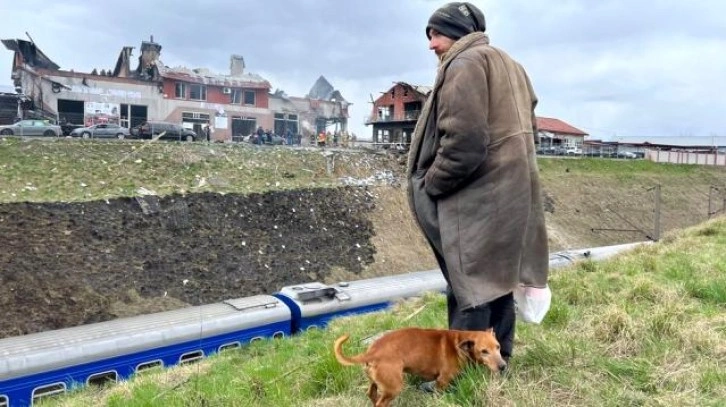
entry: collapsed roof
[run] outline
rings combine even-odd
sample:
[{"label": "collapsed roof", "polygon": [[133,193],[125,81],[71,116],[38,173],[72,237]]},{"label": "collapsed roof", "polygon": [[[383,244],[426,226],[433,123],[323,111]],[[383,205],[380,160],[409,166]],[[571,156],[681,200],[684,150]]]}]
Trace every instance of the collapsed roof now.
[{"label": "collapsed roof", "polygon": [[324,100],[326,101],[347,102],[343,97],[339,91],[334,89],[332,85],[329,83],[325,77],[321,75],[317,80],[309,92],[306,97],[313,99]]},{"label": "collapsed roof", "polygon": [[57,70],[61,67],[55,63],[40,50],[33,42],[19,39],[6,39],[4,40],[0,40],[7,49],[15,52],[22,56],[24,62],[29,65],[35,67],[53,70]]}]

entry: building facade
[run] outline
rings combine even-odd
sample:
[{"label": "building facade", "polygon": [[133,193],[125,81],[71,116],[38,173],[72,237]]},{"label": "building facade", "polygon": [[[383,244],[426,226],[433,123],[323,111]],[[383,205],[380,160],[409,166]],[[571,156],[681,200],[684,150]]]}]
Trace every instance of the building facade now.
[{"label": "building facade", "polygon": [[[271,84],[259,75],[246,73],[244,59],[238,55],[230,56],[230,70],[228,74],[215,74],[204,68],[192,69],[181,67],[171,68],[163,64],[160,59],[162,46],[152,39],[143,41],[137,67],[132,70],[131,61],[133,47],[123,47],[114,69],[84,73],[61,69],[44,55],[33,43],[22,40],[2,40],[3,44],[14,53],[12,77],[15,87],[35,105],[35,114],[64,123],[83,125],[111,122],[130,128],[150,120],[177,123],[202,135],[209,126],[211,139],[217,141],[237,141],[252,133],[259,127],[281,134],[289,129],[294,133],[304,130],[300,118],[305,117],[314,124],[321,119],[347,123],[347,102],[341,96],[336,100],[306,98],[281,98],[270,94]],[[340,108],[342,102],[346,105],[345,109]]]}]

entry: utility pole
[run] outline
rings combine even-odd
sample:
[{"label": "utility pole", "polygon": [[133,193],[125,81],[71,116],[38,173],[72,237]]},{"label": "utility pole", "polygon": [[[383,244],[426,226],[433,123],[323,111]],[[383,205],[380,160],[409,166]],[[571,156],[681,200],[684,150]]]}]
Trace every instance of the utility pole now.
[{"label": "utility pole", "polygon": [[659,183],[655,188],[655,214],[654,237],[654,241],[659,241],[660,237],[660,226],[661,204],[661,186]]}]

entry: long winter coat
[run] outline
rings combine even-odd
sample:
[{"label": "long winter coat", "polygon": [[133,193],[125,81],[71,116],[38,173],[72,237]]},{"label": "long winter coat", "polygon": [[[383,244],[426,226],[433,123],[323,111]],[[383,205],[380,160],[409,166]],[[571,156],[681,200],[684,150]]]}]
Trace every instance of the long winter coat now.
[{"label": "long winter coat", "polygon": [[459,39],[443,57],[433,89],[423,109],[414,133],[408,158],[409,202],[420,227],[434,250],[461,309],[477,306],[509,293],[520,283],[526,286],[545,287],[548,275],[548,245],[535,150],[536,124],[533,111],[537,100],[524,69],[504,52],[489,45],[488,36],[478,31]]}]

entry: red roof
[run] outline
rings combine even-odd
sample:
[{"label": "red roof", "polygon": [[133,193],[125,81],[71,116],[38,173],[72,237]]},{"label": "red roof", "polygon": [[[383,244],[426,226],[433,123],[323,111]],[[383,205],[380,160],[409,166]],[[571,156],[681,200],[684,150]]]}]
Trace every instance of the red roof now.
[{"label": "red roof", "polygon": [[552,118],[540,117],[536,117],[537,124],[537,128],[541,131],[545,131],[557,134],[584,136],[589,134],[572,126],[558,119]]}]

